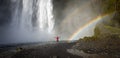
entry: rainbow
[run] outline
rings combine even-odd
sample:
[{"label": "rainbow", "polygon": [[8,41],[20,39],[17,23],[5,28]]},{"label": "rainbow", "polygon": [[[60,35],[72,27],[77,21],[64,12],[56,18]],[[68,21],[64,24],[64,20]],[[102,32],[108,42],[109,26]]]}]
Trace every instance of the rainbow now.
[{"label": "rainbow", "polygon": [[[84,29],[88,28],[92,25],[100,21],[101,20],[103,20],[101,19],[110,15],[108,14],[103,14],[105,15],[100,15],[90,21],[86,24],[79,28],[72,36],[68,38],[68,42],[69,42],[77,38],[78,34],[79,36],[80,34]],[[78,39],[79,39],[79,38],[78,37]]]}]

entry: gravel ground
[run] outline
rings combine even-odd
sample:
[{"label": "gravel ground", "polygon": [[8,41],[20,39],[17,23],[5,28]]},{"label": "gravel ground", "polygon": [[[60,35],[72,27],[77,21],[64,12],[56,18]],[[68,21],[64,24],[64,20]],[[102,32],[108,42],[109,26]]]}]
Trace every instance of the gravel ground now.
[{"label": "gravel ground", "polygon": [[61,42],[63,43],[58,43],[48,44],[35,46],[31,46],[31,48],[23,48],[21,51],[17,52],[18,51],[14,52],[16,51],[12,52],[8,52],[0,54],[0,58],[83,58],[80,56],[74,55],[67,52],[67,49],[71,49],[72,47],[75,43],[69,43],[63,42],[65,43]]}]

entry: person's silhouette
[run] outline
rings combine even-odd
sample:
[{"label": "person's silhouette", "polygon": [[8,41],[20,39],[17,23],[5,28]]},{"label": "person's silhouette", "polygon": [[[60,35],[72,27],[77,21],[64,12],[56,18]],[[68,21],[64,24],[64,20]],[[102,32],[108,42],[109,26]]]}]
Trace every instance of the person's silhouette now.
[{"label": "person's silhouette", "polygon": [[59,37],[57,35],[56,40],[56,42],[59,42]]}]

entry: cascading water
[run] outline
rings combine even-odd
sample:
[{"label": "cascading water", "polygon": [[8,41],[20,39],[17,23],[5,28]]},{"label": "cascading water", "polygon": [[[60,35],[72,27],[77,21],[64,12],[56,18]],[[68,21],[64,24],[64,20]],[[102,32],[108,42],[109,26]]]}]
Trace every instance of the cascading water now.
[{"label": "cascading water", "polygon": [[[11,18],[8,19],[10,24],[11,25],[7,25],[5,22],[6,26],[4,28],[0,28],[1,34],[5,33],[4,34],[4,36],[0,35],[0,37],[6,38],[1,41],[4,43],[3,41],[4,41],[8,43],[12,43],[17,42],[15,43],[28,42],[44,41],[42,40],[47,41],[52,39],[55,40],[53,36],[57,35],[58,36],[59,36],[61,40],[68,40],[69,38],[71,39],[72,34],[73,36],[77,34],[77,36],[77,38],[74,38],[75,40],[81,38],[81,37],[90,36],[94,34],[94,29],[96,24],[92,24],[94,25],[90,27],[83,30],[78,34],[79,29],[83,28],[82,27],[90,22],[94,19],[99,15],[99,8],[94,7],[94,3],[96,2],[89,0],[79,0],[81,1],[75,0],[56,0],[21,0],[11,0],[5,1],[1,0],[0,2],[5,2],[0,5],[0,7],[1,7],[5,7],[3,9],[1,8],[0,11],[1,12],[3,12],[0,15],[4,15],[0,17],[1,18],[2,17],[7,17],[12,16],[12,20]],[[2,21],[8,21],[3,18],[1,19],[0,19],[0,23]],[[4,13],[3,11],[4,9],[8,11],[3,14]],[[54,10],[54,17],[53,15],[53,11]],[[5,29],[6,30],[1,30],[1,29]],[[54,5],[54,9],[53,9],[53,5]],[[54,25],[55,22],[55,27]]]},{"label": "cascading water", "polygon": [[52,1],[50,0],[39,0],[38,3],[38,16],[37,14],[39,26],[41,30],[48,30],[46,31],[51,32],[54,26],[53,13],[52,15],[53,8]]},{"label": "cascading water", "polygon": [[[35,19],[31,17],[34,15],[36,14],[33,14],[34,9],[35,10],[33,6],[33,1],[35,0],[22,0],[22,7],[20,4],[21,1],[16,1],[18,0],[14,1],[16,0],[13,1],[16,2],[16,7],[13,15],[12,26],[16,27],[21,29],[21,28],[26,30],[27,29],[33,29],[32,26],[32,20],[33,20]],[[38,2],[36,2],[37,6],[37,10],[38,8],[36,15],[37,13],[37,18],[38,24],[40,28],[40,30],[45,30],[46,32],[46,28],[50,33],[50,30],[51,32],[54,26],[53,13],[52,15],[53,8],[52,1],[50,0],[38,0]],[[20,9],[21,8],[23,9]]]},{"label": "cascading water", "polygon": [[[9,33],[12,33],[11,32],[15,34],[11,36],[21,37],[20,38],[22,37],[20,36],[24,37],[32,38],[36,37],[39,38],[43,38],[43,35],[46,35],[51,34],[52,31],[54,26],[54,21],[52,12],[53,10],[52,0],[11,0],[12,4],[11,2],[12,12],[13,13],[12,16],[11,28],[12,26],[11,30],[13,30]],[[38,24],[36,26],[32,25],[34,24]],[[49,40],[48,37],[47,39]],[[26,40],[25,38],[24,40]],[[35,29],[36,28],[38,29]],[[47,33],[49,34],[46,34]]]}]

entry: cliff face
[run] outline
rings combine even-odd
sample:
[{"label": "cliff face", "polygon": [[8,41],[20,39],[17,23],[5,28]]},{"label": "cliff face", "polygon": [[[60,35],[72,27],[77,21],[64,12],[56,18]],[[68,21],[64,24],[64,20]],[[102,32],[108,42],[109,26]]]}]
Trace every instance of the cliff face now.
[{"label": "cliff face", "polygon": [[[101,25],[101,27],[97,26],[95,29],[95,35],[91,37],[85,37],[82,39],[80,39],[74,47],[75,48],[79,50],[82,50],[88,53],[106,53],[116,55],[114,54],[119,54],[120,56],[119,51],[120,53],[120,41],[119,43],[120,39],[120,29],[116,27],[114,27],[107,25]],[[88,52],[89,51],[91,52]]]},{"label": "cliff face", "polygon": [[[82,39],[80,39],[74,47],[75,48],[79,49],[80,50],[84,50],[85,52],[90,51],[93,53],[103,53],[105,52],[109,54],[119,54],[120,50],[120,41],[119,43],[120,39],[120,0],[96,0],[96,4],[99,4],[99,8],[100,6],[99,10],[96,10],[96,13],[97,11],[99,15],[110,13],[115,13],[111,19],[112,20],[103,20],[103,22],[97,24],[95,29],[94,32],[94,36],[90,37],[86,37]],[[96,6],[92,7],[95,9]]]},{"label": "cliff face", "polygon": [[115,13],[112,19],[111,19],[113,23],[111,23],[111,25],[116,27],[120,27],[120,0],[92,0],[93,2],[92,1],[93,9],[98,15],[108,14],[113,13]]}]

